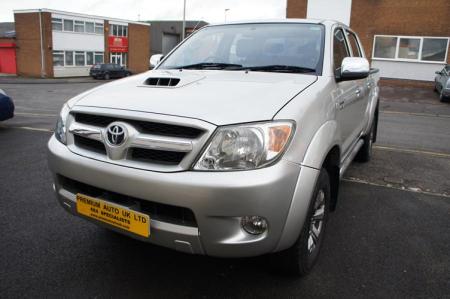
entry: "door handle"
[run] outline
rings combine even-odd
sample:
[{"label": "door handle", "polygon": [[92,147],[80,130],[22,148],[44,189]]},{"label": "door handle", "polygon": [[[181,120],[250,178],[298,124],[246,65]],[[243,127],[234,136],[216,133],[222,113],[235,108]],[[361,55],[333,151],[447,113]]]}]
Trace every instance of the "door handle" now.
[{"label": "door handle", "polygon": [[341,111],[344,107],[345,103],[345,101],[344,100],[340,100],[338,103],[338,106]]},{"label": "door handle", "polygon": [[367,83],[367,87],[369,90],[372,86],[370,82]]}]

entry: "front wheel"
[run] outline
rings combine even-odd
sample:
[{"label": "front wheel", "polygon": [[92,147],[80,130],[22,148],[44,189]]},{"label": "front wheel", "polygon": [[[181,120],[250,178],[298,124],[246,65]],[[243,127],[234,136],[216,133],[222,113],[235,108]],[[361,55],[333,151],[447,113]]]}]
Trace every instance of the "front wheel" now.
[{"label": "front wheel", "polygon": [[288,249],[271,255],[271,263],[274,270],[283,274],[302,276],[308,274],[312,269],[318,258],[321,246],[323,242],[329,211],[331,194],[330,193],[330,182],[328,173],[326,169],[322,168],[319,175],[309,207],[307,216],[303,225],[300,235],[294,245]]},{"label": "front wheel", "polygon": [[445,97],[443,93],[444,88],[442,88],[440,92],[439,98],[440,96],[440,102],[447,102],[448,100],[449,99]]},{"label": "front wheel", "polygon": [[110,74],[108,73],[107,73],[104,75],[104,79],[107,80],[111,79],[110,78]]}]

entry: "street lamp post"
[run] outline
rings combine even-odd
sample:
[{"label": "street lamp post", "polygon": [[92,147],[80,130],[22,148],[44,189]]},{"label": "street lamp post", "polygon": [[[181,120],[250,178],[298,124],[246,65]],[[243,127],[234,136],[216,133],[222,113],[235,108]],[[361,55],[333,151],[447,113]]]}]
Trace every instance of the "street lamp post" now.
[{"label": "street lamp post", "polygon": [[185,38],[186,24],[186,0],[184,0],[183,14],[183,18],[182,33],[182,40],[186,39]]},{"label": "street lamp post", "polygon": [[224,18],[226,24],[227,21],[227,12],[231,9],[228,8],[224,10]]}]

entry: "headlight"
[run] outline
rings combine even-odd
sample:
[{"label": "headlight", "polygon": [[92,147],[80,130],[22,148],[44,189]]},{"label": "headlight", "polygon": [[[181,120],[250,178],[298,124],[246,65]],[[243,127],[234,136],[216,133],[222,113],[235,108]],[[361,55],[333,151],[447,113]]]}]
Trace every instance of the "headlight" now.
[{"label": "headlight", "polygon": [[229,126],[218,128],[210,143],[194,166],[194,170],[226,171],[235,170],[246,170],[260,168],[269,165],[278,159],[284,151],[289,141],[294,130],[294,123],[289,121],[272,121],[274,122],[249,124],[234,126]]},{"label": "headlight", "polygon": [[67,104],[65,104],[62,108],[56,124],[55,131],[54,133],[57,140],[64,144],[66,144],[66,121],[70,110]]}]

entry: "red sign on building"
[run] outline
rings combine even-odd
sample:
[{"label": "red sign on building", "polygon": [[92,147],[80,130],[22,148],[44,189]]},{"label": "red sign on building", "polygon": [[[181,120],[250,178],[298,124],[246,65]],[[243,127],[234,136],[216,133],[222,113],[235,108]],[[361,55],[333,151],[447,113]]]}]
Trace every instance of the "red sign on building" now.
[{"label": "red sign on building", "polygon": [[126,37],[109,36],[108,39],[109,52],[118,52],[122,53],[124,52],[128,52],[128,38]]}]

